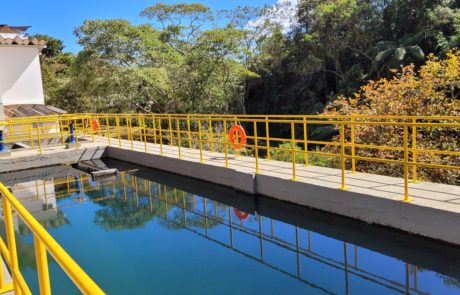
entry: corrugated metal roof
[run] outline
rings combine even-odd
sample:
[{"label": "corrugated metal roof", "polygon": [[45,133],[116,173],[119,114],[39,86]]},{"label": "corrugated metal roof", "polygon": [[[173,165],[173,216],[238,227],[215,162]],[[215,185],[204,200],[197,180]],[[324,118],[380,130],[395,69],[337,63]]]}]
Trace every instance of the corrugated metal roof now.
[{"label": "corrugated metal roof", "polygon": [[4,112],[6,119],[10,118],[36,116],[51,115],[66,114],[67,112],[52,106],[43,105],[39,104],[20,104],[18,105],[8,105],[4,106]]}]

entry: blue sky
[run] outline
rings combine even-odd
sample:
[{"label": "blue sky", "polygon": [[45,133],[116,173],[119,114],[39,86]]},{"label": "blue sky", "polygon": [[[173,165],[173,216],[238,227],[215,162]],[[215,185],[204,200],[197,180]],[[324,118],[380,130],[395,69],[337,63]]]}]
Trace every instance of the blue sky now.
[{"label": "blue sky", "polygon": [[82,24],[85,19],[115,19],[119,18],[128,20],[135,24],[145,22],[145,19],[139,17],[139,12],[146,7],[161,2],[168,3],[193,2],[200,2],[214,9],[229,9],[239,5],[261,6],[267,4],[274,4],[277,0],[212,0],[192,1],[182,0],[178,1],[166,0],[162,1],[144,0],[80,0],[76,1],[62,0],[25,0],[21,1],[5,1],[2,4],[2,11],[4,12],[0,18],[0,23],[12,25],[28,25],[32,26],[27,33],[31,34],[42,33],[64,40],[65,50],[75,52],[79,50],[76,39],[73,35],[74,28]]}]

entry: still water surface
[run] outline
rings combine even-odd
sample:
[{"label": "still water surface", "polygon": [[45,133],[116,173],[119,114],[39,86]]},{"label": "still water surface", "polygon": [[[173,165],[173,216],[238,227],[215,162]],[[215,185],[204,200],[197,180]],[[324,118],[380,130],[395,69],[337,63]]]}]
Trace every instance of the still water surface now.
[{"label": "still water surface", "polygon": [[[459,249],[400,233],[379,228],[337,216],[268,199],[238,194],[232,190],[148,169],[136,169],[111,178],[95,181],[75,170],[64,178],[56,177],[30,178],[12,186],[13,191],[52,235],[108,294],[374,294],[460,294],[460,253]],[[21,269],[35,294],[38,290],[32,234],[19,221],[17,236]],[[51,258],[50,272],[54,294],[78,294],[77,290]]]}]

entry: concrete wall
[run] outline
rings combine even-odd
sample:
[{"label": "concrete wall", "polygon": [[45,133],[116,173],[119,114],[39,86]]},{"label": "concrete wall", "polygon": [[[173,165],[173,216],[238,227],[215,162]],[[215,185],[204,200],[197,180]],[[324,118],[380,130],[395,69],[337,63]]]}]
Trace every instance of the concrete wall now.
[{"label": "concrete wall", "polygon": [[409,203],[404,203],[400,201],[326,187],[259,174],[247,173],[228,168],[202,164],[198,162],[177,159],[114,147],[107,147],[106,157],[125,161],[147,167],[154,168],[234,188],[239,191],[251,194],[258,194],[293,203],[361,220],[366,222],[388,226],[411,233],[447,242],[456,245],[460,245],[460,235],[457,228],[460,223],[460,213]]},{"label": "concrete wall", "polygon": [[39,48],[31,46],[27,47],[13,46],[15,47],[0,47],[0,103],[4,105],[19,104],[44,104],[44,97],[39,58]]}]

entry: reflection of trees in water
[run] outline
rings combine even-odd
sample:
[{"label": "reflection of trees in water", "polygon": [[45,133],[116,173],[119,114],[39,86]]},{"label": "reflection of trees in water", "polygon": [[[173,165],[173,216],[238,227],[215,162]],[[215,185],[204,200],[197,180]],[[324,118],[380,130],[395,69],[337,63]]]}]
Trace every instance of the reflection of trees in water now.
[{"label": "reflection of trees in water", "polygon": [[126,201],[117,198],[113,199],[109,199],[102,201],[96,201],[100,205],[105,207],[96,211],[94,220],[95,224],[102,227],[106,230],[117,230],[141,228],[150,220],[155,216],[155,213],[150,211],[148,207],[142,206],[137,206],[133,201]]},{"label": "reflection of trees in water", "polygon": [[[455,288],[460,289],[460,278],[456,278],[445,275],[439,273],[435,273],[436,277],[440,278],[444,285],[445,285],[451,288]],[[421,267],[417,267],[417,271],[420,272],[422,272],[431,271],[429,270]],[[412,270],[411,268],[411,272],[412,274]]]},{"label": "reflection of trees in water", "polygon": [[[226,206],[217,202],[213,202],[211,207],[214,211],[209,213],[214,217],[207,220],[202,214],[190,214],[190,211],[194,211],[196,206],[196,200],[194,195],[179,190],[125,174],[125,180],[123,184],[120,178],[112,181],[101,181],[98,189],[87,191],[86,194],[91,200],[104,208],[96,211],[94,220],[95,224],[102,227],[107,230],[117,230],[141,228],[149,221],[156,216],[160,217],[158,223],[166,228],[176,230],[182,228],[186,218],[187,226],[192,226],[200,228],[211,228],[216,226],[224,219],[220,217],[225,210]],[[202,208],[196,211],[202,212]],[[106,197],[101,199],[102,195]],[[215,218],[213,214],[217,214]]]}]

